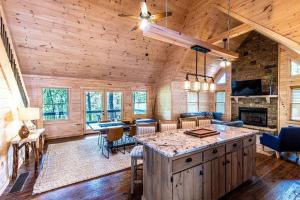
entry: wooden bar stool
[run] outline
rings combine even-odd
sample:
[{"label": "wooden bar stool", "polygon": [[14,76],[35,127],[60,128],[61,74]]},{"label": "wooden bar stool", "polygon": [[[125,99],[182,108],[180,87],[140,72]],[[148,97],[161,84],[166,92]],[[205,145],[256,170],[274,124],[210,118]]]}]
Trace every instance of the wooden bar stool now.
[{"label": "wooden bar stool", "polygon": [[[142,183],[142,180],[138,180],[137,177],[137,171],[138,169],[137,164],[138,160],[143,160],[143,147],[142,145],[138,145],[133,148],[130,154],[131,158],[131,194],[135,193],[134,192],[134,185],[137,183]],[[137,134],[146,134],[155,133],[156,129],[157,123],[151,123],[149,124],[137,124]]]},{"label": "wooden bar stool", "polygon": [[196,127],[197,125],[197,119],[193,117],[189,118],[179,118],[179,122],[181,130],[182,129],[191,129]]},{"label": "wooden bar stool", "polygon": [[159,131],[162,132],[166,131],[177,130],[177,128],[178,124],[176,120],[160,120],[159,123]]}]

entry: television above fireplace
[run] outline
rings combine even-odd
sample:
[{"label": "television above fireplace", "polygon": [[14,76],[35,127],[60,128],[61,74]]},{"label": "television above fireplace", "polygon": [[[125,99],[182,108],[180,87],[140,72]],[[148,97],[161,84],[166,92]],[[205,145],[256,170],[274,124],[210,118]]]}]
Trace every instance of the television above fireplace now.
[{"label": "television above fireplace", "polygon": [[247,96],[258,95],[262,95],[262,88],[261,79],[256,79],[254,80],[236,81],[232,81],[232,96]]}]

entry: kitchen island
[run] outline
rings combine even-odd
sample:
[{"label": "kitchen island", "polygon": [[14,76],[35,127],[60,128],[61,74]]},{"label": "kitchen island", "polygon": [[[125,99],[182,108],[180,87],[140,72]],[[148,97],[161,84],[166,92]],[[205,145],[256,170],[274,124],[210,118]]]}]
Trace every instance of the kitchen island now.
[{"label": "kitchen island", "polygon": [[231,127],[222,125],[210,125],[205,128],[218,131],[221,134],[204,138],[200,138],[183,133],[187,130],[181,129],[159,133],[136,136],[137,141],[144,145],[143,178],[143,200],[178,200],[202,200],[206,200],[217,199],[223,196],[255,175],[256,134],[258,131],[242,128]]}]

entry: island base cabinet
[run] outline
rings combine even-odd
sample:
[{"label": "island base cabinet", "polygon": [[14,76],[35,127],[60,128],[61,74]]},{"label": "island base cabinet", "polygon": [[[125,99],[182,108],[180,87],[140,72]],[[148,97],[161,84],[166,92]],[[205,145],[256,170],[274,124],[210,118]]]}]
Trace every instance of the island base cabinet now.
[{"label": "island base cabinet", "polygon": [[229,192],[236,188],[238,186],[242,184],[243,180],[243,157],[243,153],[242,149],[238,149],[240,150],[233,152],[226,155],[226,192]]},{"label": "island base cabinet", "polygon": [[256,145],[250,145],[250,146],[243,148],[243,182],[244,182],[250,179],[254,176],[256,175],[256,168],[255,164],[256,152]]},{"label": "island base cabinet", "polygon": [[202,185],[203,177],[203,167],[202,165],[198,165],[198,166],[191,168],[175,174],[173,176],[173,200],[202,200],[203,198],[203,189]]}]

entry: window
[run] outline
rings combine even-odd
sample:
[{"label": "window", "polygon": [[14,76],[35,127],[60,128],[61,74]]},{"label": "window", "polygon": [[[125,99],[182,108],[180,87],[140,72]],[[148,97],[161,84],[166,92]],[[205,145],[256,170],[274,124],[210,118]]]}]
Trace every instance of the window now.
[{"label": "window", "polygon": [[226,73],[223,73],[219,78],[216,83],[219,85],[227,83],[226,82]]},{"label": "window", "polygon": [[147,112],[147,92],[145,91],[136,91],[134,92],[133,93],[133,111],[135,115],[142,114],[146,114]]},{"label": "window", "polygon": [[198,101],[199,101],[198,97],[198,93],[196,92],[188,92],[187,95],[187,112],[198,112]]},{"label": "window", "polygon": [[293,88],[291,91],[291,120],[293,120],[300,121],[300,88]]},{"label": "window", "polygon": [[[85,110],[86,114],[85,116],[86,124],[98,122],[103,120],[103,109],[102,92],[98,91],[85,91]],[[89,126],[86,127],[89,128]]]},{"label": "window", "polygon": [[121,120],[122,118],[122,92],[107,92],[107,119],[110,120]]},{"label": "window", "polygon": [[43,100],[43,119],[46,120],[64,120],[68,119],[69,111],[69,90],[64,88],[45,88],[42,90]]},{"label": "window", "polygon": [[225,112],[225,92],[223,91],[219,91],[221,92],[216,92],[215,99],[216,97],[215,101],[216,105],[215,104],[216,110],[216,112],[219,112],[224,114]]},{"label": "window", "polygon": [[296,75],[300,75],[300,64],[299,63],[295,61],[291,61],[291,74],[292,76]]}]

